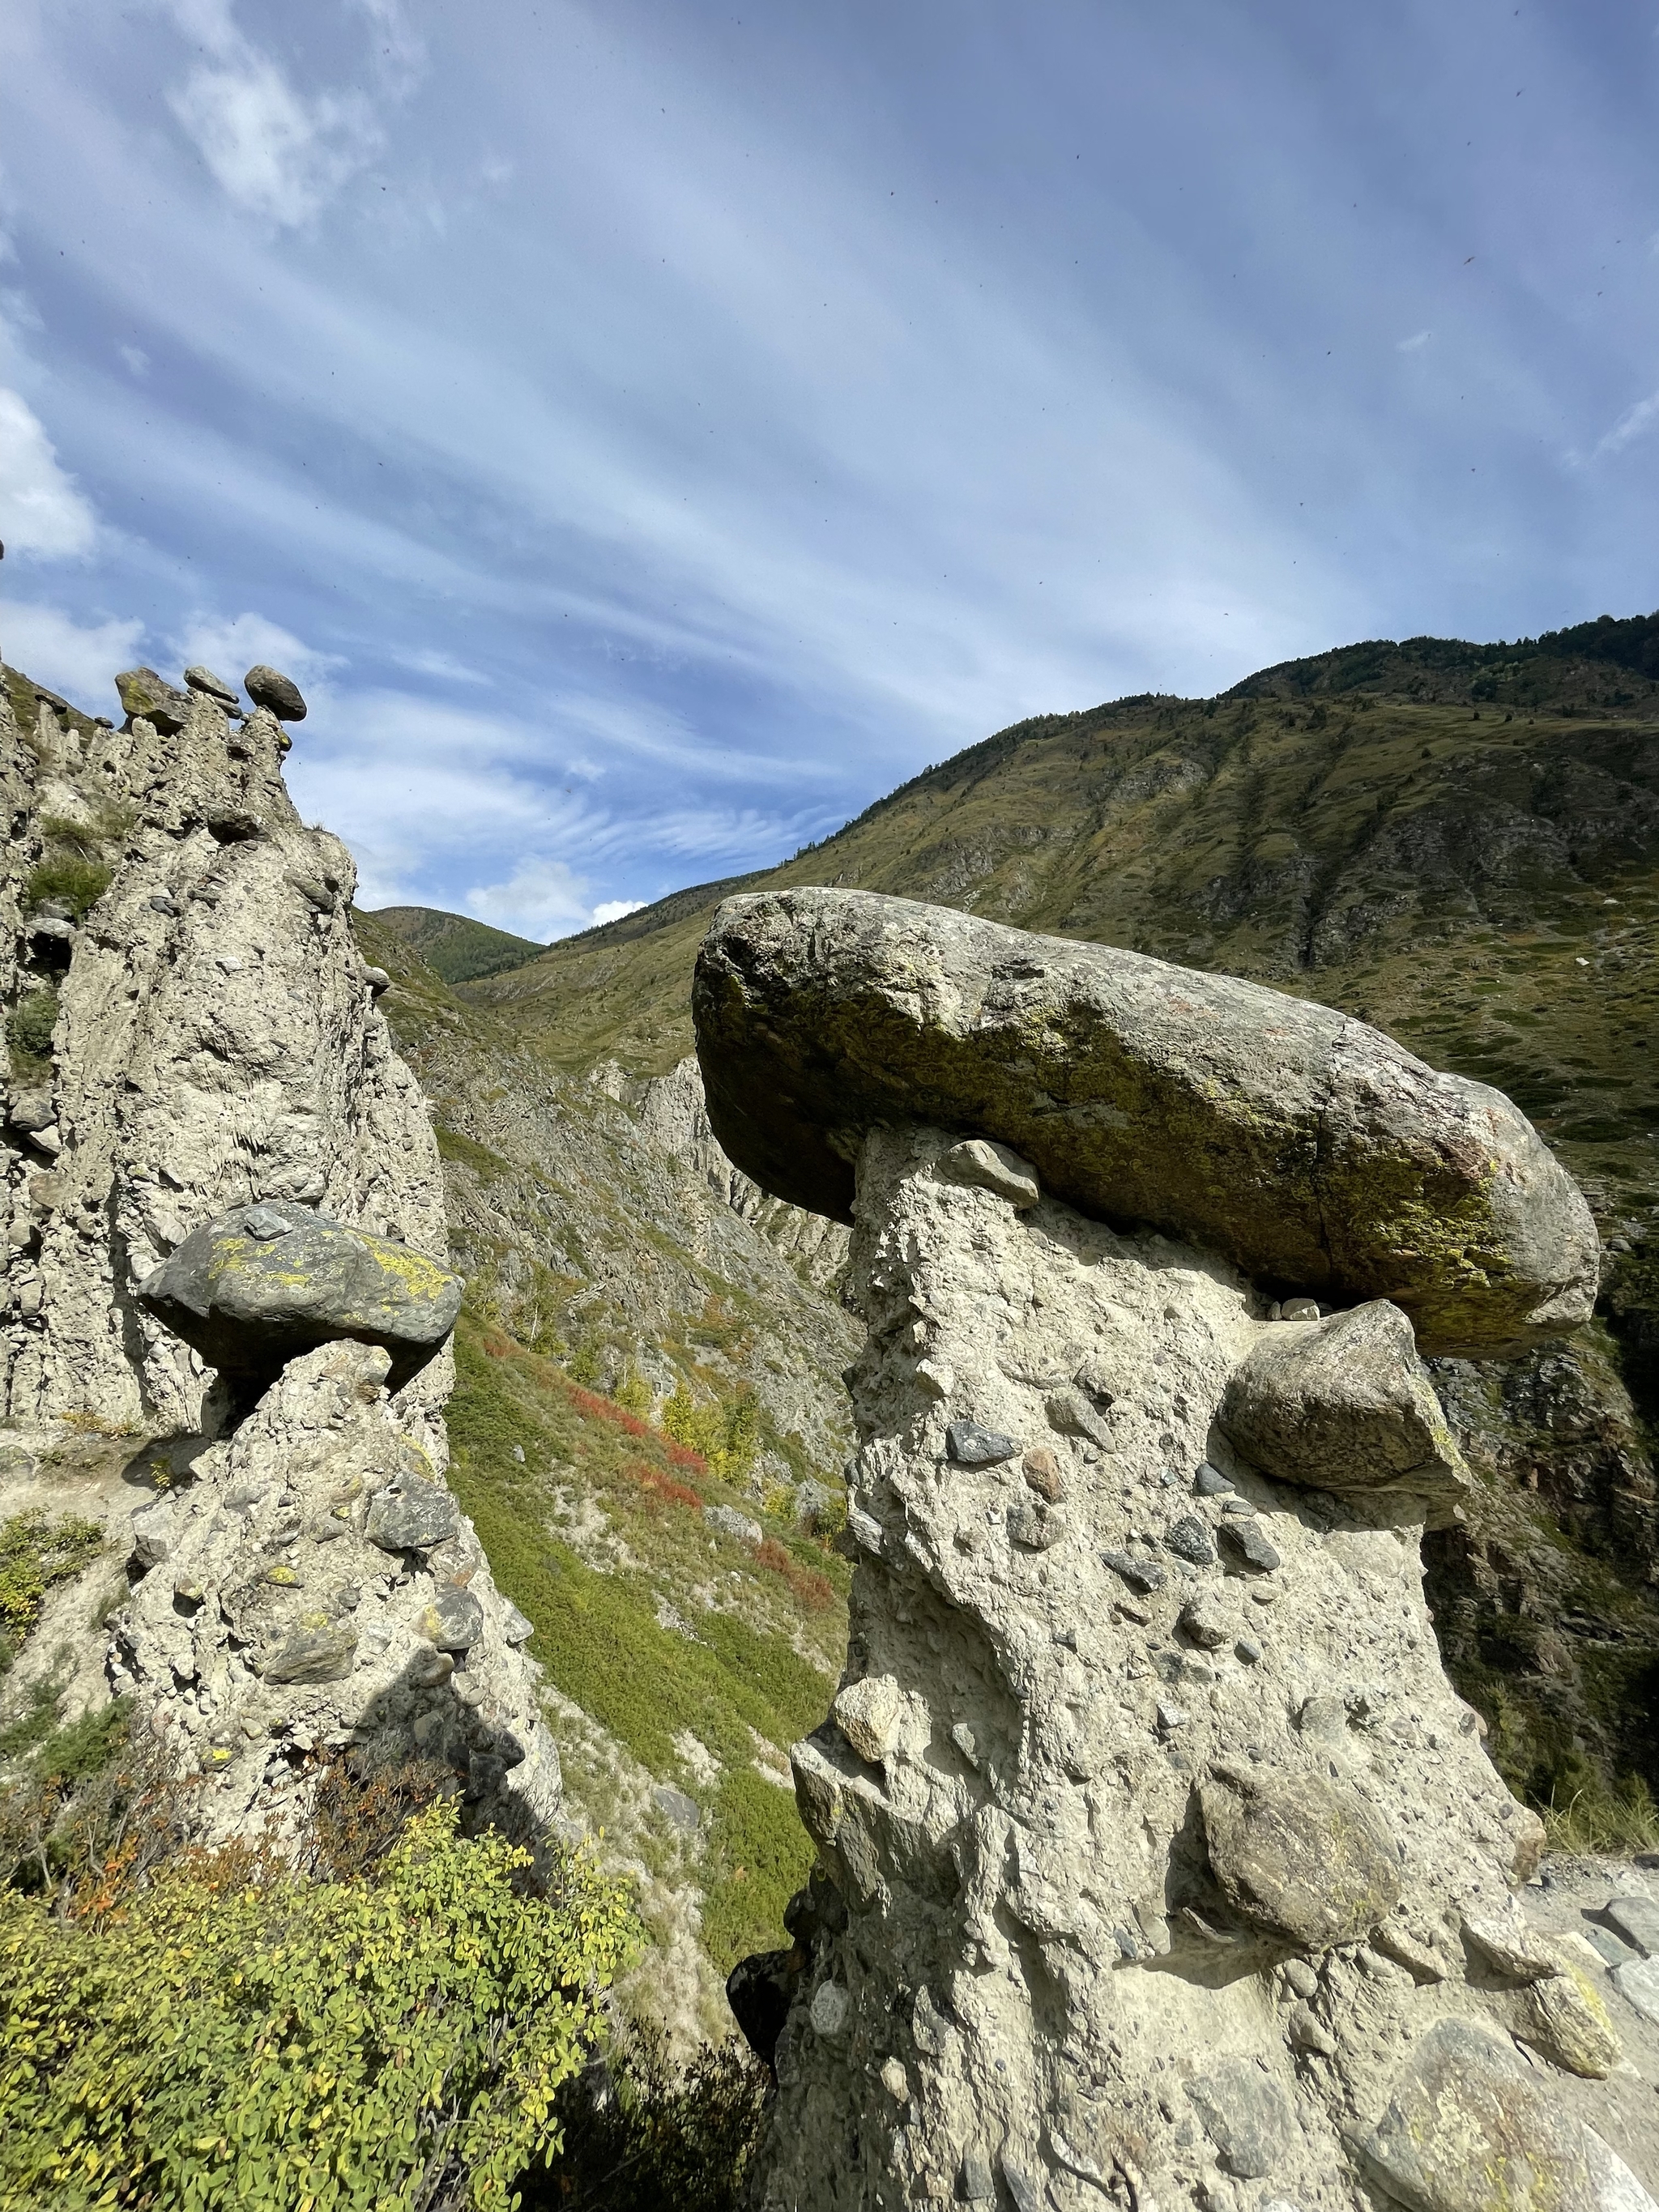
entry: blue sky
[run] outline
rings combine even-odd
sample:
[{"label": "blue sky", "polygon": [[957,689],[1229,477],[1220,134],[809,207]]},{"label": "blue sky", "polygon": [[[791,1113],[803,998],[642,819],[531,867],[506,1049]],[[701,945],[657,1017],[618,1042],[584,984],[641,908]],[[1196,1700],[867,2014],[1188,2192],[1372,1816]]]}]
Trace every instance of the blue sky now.
[{"label": "blue sky", "polygon": [[1206,695],[1270,661],[1367,635],[1506,636],[1659,605],[1659,5],[1183,0],[768,0],[767,6],[487,0],[9,0],[0,27],[0,651],[93,711],[112,711],[118,667],[276,661],[313,701],[289,765],[299,804],[353,844],[368,902],[441,903],[540,938],[675,887],[781,859],[918,769],[1018,718],[1149,689]]}]

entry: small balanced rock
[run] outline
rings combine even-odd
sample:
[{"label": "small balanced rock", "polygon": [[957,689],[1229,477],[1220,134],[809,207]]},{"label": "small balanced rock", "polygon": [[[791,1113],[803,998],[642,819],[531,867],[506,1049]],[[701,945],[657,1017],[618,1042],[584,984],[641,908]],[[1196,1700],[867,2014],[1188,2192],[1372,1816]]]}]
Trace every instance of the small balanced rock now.
[{"label": "small balanced rock", "polygon": [[152,668],[142,666],[118,674],[114,679],[123,708],[129,718],[147,720],[161,734],[176,734],[185,727],[191,709],[190,695],[172,686]]},{"label": "small balanced rock", "polygon": [[244,687],[257,707],[264,708],[281,721],[300,721],[307,716],[306,701],[293,680],[266,664],[258,664],[246,672]]},{"label": "small balanced rock", "polygon": [[202,665],[193,665],[184,671],[184,683],[190,690],[208,698],[230,712],[240,708],[240,696],[233,686]]}]

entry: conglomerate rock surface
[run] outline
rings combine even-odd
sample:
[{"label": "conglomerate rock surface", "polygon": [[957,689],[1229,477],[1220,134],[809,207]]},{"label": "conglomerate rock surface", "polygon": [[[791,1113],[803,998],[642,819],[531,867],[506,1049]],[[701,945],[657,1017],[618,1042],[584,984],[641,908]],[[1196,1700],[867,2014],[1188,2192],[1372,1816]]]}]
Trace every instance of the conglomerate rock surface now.
[{"label": "conglomerate rock surface", "polygon": [[[1431,2212],[1643,2212],[1659,2171],[1651,2098],[1652,2032],[1581,1940],[1534,1928],[1517,1894],[1535,1868],[1542,1831],[1491,1765],[1480,1720],[1446,1682],[1421,1587],[1425,1517],[1454,1510],[1460,1462],[1396,1309],[1292,1318],[1231,1261],[1146,1227],[1111,1226],[1046,1194],[1030,1161],[972,1137],[972,1098],[944,1119],[894,1110],[858,1146],[851,1275],[869,1335],[848,1377],[862,1444],[849,1472],[849,1537],[857,1553],[848,1667],[830,1718],[794,1752],[797,1797],[821,1866],[788,1917],[795,1949],[739,1970],[733,1996],[772,2053],[779,2087],[755,2200],[769,2212],[842,2212],[951,2200],[1051,2212],[1344,2212],[1399,2203]],[[823,1034],[824,993],[769,996],[767,1051],[788,1053],[792,1018]],[[729,1026],[700,1037],[714,1097]]]},{"label": "conglomerate rock surface", "polygon": [[1367,1024],[1255,984],[1180,968],[1115,948],[1036,936],[949,909],[850,890],[808,889],[729,898],[718,911],[698,960],[693,1002],[714,1134],[737,1166],[778,1197],[848,1219],[860,1135],[885,1120],[921,1118],[1008,1142],[1030,1159],[1050,1192],[1105,1218],[1147,1221],[1224,1253],[1260,1278],[1340,1302],[1388,1297],[1407,1312],[1425,1353],[1489,1354],[1522,1350],[1588,1320],[1598,1281],[1599,1240],[1583,1197],[1516,1107],[1489,1086],[1432,1070]]},{"label": "conglomerate rock surface", "polygon": [[[267,706],[240,718],[218,693],[136,671],[121,684],[129,723],[115,730],[37,694],[33,720],[16,712],[28,689],[9,671],[0,690],[0,782],[11,834],[0,890],[0,987],[8,1012],[6,1310],[0,1334],[0,1503],[96,1511],[127,1588],[58,1650],[24,1654],[19,1679],[69,1662],[79,1705],[124,1692],[182,1773],[201,1775],[200,1825],[211,1837],[293,1829],[319,1755],[333,1749],[394,1765],[416,1756],[448,1767],[473,1816],[534,1837],[558,1808],[559,1759],[540,1715],[537,1668],[519,1650],[530,1627],[503,1599],[443,1477],[454,1309],[439,1157],[421,1089],[397,1054],[349,923],[356,869],[337,839],[300,823],[280,774],[289,740]],[[67,1439],[105,1438],[106,1480],[53,1488]]]}]

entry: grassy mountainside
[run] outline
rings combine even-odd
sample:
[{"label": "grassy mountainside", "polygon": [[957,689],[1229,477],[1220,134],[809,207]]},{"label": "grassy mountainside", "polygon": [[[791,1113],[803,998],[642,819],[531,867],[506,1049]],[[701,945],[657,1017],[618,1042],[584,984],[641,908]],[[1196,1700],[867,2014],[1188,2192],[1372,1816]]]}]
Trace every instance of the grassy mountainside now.
[{"label": "grassy mountainside", "polygon": [[640,1078],[664,1073],[690,1048],[688,985],[697,945],[719,897],[739,888],[839,882],[955,905],[1000,921],[1249,976],[1346,1008],[1389,1030],[1431,1062],[1497,1084],[1523,1104],[1588,1189],[1608,1248],[1605,1293],[1596,1328],[1541,1359],[1443,1376],[1482,1485],[1466,1526],[1432,1545],[1435,1602],[1449,1664],[1488,1716],[1506,1772],[1538,1801],[1637,1777],[1659,1788],[1659,1535],[1651,1429],[1659,1408],[1659,617],[1597,623],[1507,647],[1431,640],[1368,643],[1263,672],[1215,701],[1143,697],[1018,724],[914,779],[823,844],[771,872],[699,888],[549,950],[515,970],[456,987],[471,1013],[507,1016],[521,1048],[544,1066],[576,1073],[610,1059]]},{"label": "grassy mountainside", "polygon": [[407,906],[374,909],[374,920],[413,950],[441,980],[452,983],[495,975],[532,959],[546,948],[540,945],[466,917],[441,910]]}]

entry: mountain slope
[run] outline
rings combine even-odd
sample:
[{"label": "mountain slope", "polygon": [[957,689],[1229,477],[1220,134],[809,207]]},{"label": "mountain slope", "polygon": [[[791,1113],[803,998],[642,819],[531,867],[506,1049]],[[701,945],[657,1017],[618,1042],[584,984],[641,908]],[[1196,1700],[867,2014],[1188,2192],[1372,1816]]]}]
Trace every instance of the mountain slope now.
[{"label": "mountain slope", "polygon": [[462,915],[422,907],[403,906],[374,910],[375,921],[412,949],[442,981],[452,983],[494,975],[532,959],[546,949],[543,945]]},{"label": "mountain slope", "polygon": [[1352,1011],[1394,1034],[1430,1061],[1497,1084],[1523,1104],[1588,1189],[1609,1249],[1601,1322],[1576,1342],[1531,1362],[1446,1370],[1441,1379],[1483,1483],[1465,1526],[1431,1543],[1437,1618],[1456,1679],[1486,1711],[1506,1772],[1537,1800],[1638,1773],[1658,1786],[1659,1530],[1650,1427],[1659,1408],[1659,1056],[1651,1050],[1659,1014],[1659,617],[1499,647],[1429,640],[1365,644],[1261,672],[1218,701],[1139,698],[1017,725],[915,778],[824,843],[775,870],[690,890],[499,975],[457,986],[455,1019],[507,1018],[520,1051],[568,1076],[614,1062],[637,1085],[666,1074],[690,1048],[689,980],[698,943],[721,896],[763,885],[839,882],[958,906],[1001,921],[1253,977]]}]

